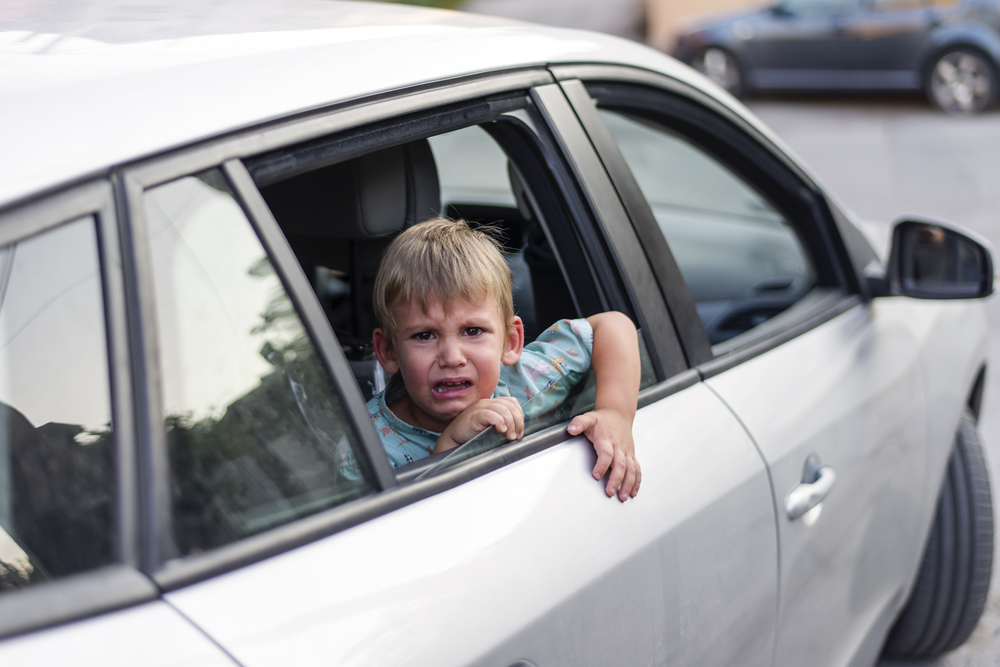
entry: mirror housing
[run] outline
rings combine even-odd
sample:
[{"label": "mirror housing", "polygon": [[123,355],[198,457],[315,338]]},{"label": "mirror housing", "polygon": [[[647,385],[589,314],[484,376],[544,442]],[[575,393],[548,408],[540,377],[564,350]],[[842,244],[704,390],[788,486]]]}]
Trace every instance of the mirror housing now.
[{"label": "mirror housing", "polygon": [[970,299],[987,297],[994,292],[994,268],[990,251],[985,241],[975,239],[971,233],[939,221],[915,218],[899,220],[893,229],[891,250],[887,267],[883,275],[873,275],[868,272],[868,283],[872,296],[898,295],[921,299]]}]

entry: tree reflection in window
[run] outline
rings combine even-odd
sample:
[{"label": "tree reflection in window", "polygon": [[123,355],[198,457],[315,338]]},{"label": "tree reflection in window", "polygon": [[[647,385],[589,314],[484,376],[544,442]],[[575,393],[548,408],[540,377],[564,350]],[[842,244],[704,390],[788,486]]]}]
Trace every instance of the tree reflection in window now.
[{"label": "tree reflection in window", "polygon": [[350,451],[354,441],[326,372],[264,250],[219,172],[213,171],[162,186],[146,193],[155,278],[167,433],[173,485],[175,538],[181,554],[199,553],[371,492],[367,474],[360,479],[343,475],[341,468],[355,460]]}]

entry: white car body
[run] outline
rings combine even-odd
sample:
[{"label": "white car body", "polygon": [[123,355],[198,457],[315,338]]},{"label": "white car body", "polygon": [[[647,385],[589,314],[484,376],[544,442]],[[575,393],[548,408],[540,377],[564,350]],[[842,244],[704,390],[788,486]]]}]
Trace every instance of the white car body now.
[{"label": "white car body", "polygon": [[[59,606],[59,583],[52,583],[51,598],[30,608],[44,619],[0,642],[0,663],[8,667],[66,662],[107,667],[141,665],[436,665],[835,665],[874,664],[886,633],[910,595],[957,425],[986,361],[987,322],[978,302],[853,297],[833,315],[730,367],[665,379],[637,413],[633,435],[643,475],[640,495],[625,503],[609,500],[592,477],[593,450],[584,438],[569,438],[429,496],[415,497],[323,535],[327,513],[304,519],[294,547],[256,550],[261,541],[226,547],[232,564],[171,580],[172,560],[136,578],[134,600],[45,622],[43,604]],[[116,19],[122,6],[95,4],[74,23],[34,10],[0,30],[0,223],[12,226],[66,189],[115,176],[116,187],[139,189],[181,166],[193,150],[200,169],[279,146],[357,127],[373,116],[388,118],[393,99],[404,114],[501,90],[498,78],[536,72],[538,86],[558,86],[546,68],[594,66],[633,71],[635,80],[671,82],[726,111],[777,155],[791,152],[737,101],[684,65],[642,46],[610,37],[436,11],[377,5],[296,1],[292,3],[221,3],[199,18],[195,3],[159,7],[159,18],[145,23]],[[798,521],[787,520],[782,505],[812,453],[837,472],[829,498]],[[803,181],[816,181],[790,157]]]}]

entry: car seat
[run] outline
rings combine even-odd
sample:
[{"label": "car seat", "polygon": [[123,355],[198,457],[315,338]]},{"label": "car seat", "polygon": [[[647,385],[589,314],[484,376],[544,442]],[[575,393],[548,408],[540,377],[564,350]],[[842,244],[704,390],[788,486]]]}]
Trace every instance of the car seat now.
[{"label": "car seat", "polygon": [[262,188],[262,194],[302,266],[311,279],[364,396],[368,399],[383,386],[371,342],[372,332],[377,325],[372,305],[374,279],[382,254],[394,236],[411,224],[440,215],[440,187],[435,163],[428,141],[419,140],[320,168]]}]

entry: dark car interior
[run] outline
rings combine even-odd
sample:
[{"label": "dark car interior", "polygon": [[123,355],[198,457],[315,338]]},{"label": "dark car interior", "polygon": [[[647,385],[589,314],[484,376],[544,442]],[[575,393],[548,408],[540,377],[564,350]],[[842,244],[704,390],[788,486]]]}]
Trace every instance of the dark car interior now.
[{"label": "dark car interior", "polygon": [[445,215],[499,228],[504,240],[504,251],[515,278],[515,310],[525,322],[525,339],[534,340],[539,327],[566,317],[578,317],[577,308],[539,218],[534,198],[511,162],[507,169],[517,201],[514,208],[481,201],[450,201],[443,211],[437,166],[427,139],[422,139],[309,171],[261,188],[261,192],[315,290],[366,400],[382,389],[387,378],[381,377],[371,341],[376,324],[372,302],[374,280],[382,254],[395,235],[419,221]]}]

